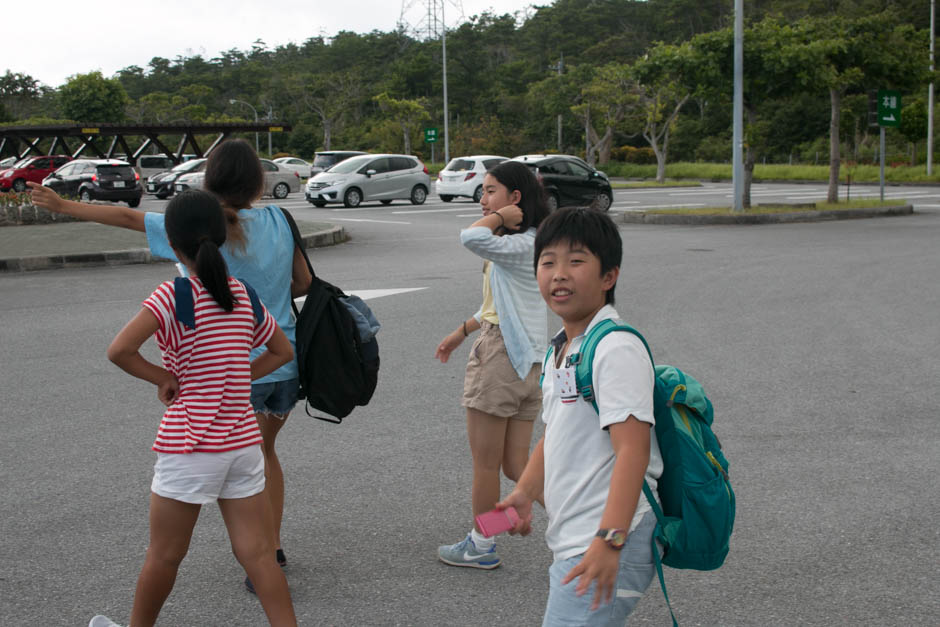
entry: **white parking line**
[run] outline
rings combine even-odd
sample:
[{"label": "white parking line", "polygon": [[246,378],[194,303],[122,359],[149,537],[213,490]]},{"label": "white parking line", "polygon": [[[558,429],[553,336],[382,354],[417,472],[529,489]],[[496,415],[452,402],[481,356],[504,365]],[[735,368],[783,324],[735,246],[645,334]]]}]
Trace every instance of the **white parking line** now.
[{"label": "white parking line", "polygon": [[674,204],[654,205],[635,207],[630,207],[622,210],[627,212],[648,210],[653,209],[665,209],[689,207],[702,207],[706,206],[705,203],[693,203],[689,204]]},{"label": "white parking line", "polygon": [[435,209],[414,210],[400,211],[392,211],[391,213],[398,215],[424,213],[434,213],[455,212],[466,211],[466,207],[459,207],[455,208]]},{"label": "white parking line", "polygon": [[391,224],[410,225],[411,222],[368,219],[344,218],[329,218],[336,221],[357,222],[380,223]]}]

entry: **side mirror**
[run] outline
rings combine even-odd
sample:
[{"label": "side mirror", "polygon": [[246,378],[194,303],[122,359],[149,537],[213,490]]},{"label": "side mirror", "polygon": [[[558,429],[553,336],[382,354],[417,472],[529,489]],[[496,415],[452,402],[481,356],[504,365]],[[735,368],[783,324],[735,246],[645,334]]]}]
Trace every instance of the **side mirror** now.
[{"label": "side mirror", "polygon": [[370,177],[377,173],[375,169],[370,169],[365,172],[367,177]]}]

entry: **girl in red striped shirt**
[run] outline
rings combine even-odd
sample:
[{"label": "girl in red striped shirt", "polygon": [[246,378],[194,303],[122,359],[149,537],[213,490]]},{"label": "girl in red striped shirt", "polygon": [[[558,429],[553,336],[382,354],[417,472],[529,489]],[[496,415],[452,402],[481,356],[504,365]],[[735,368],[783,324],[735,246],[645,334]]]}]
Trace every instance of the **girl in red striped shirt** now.
[{"label": "girl in red striped shirt", "polygon": [[[176,298],[174,281],[165,282],[144,302],[141,310],[112,341],[107,356],[127,373],[157,385],[158,397],[167,407],[153,447],[158,456],[151,488],[150,513],[150,544],[137,584],[131,619],[133,627],[153,625],[174,584],[179,565],[186,554],[202,503],[218,502],[236,557],[249,575],[271,625],[297,625],[286,579],[275,558],[270,502],[264,496],[264,462],[260,444],[262,440],[250,399],[251,381],[268,374],[293,358],[292,345],[265,308],[262,320],[256,320],[245,285],[229,275],[219,248],[227,239],[224,212],[215,197],[203,191],[189,191],[175,197],[166,208],[165,225],[168,238],[178,259],[189,268],[195,321],[194,329],[176,320]],[[147,361],[138,350],[153,335],[163,355],[163,367]],[[267,350],[251,362],[249,355],[252,348],[264,345]],[[108,624],[111,620],[96,616],[92,624]]]}]

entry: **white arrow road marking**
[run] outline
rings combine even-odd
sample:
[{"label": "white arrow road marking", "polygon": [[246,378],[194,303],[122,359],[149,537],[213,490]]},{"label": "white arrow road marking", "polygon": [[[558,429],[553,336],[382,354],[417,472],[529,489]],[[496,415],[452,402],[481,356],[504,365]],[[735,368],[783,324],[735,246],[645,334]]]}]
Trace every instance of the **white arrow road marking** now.
[{"label": "white arrow road marking", "polygon": [[[387,296],[412,292],[427,289],[427,287],[419,287],[415,288],[400,288],[378,289],[344,290],[348,295],[355,295],[364,300],[368,300]],[[299,297],[294,300],[298,307],[302,307],[306,297]]]}]

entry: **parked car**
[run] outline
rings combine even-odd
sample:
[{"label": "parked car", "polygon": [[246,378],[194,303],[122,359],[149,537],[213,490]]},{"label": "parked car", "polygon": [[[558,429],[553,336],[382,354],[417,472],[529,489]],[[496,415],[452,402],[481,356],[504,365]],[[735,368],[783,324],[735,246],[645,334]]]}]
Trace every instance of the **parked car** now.
[{"label": "parked car", "polygon": [[543,185],[546,192],[549,209],[554,211],[557,207],[570,205],[591,206],[606,212],[612,203],[613,193],[608,177],[604,172],[597,170],[578,157],[567,155],[522,155],[512,160],[525,163],[531,167]]},{"label": "parked car", "polygon": [[[263,194],[272,196],[278,199],[286,198],[290,192],[300,191],[300,179],[297,173],[281,168],[275,163],[266,159],[260,159],[264,173],[264,187]],[[183,174],[175,181],[174,188],[176,193],[191,189],[200,189],[204,188],[205,173],[203,168],[199,171]]]},{"label": "parked car", "polygon": [[11,156],[0,160],[0,170],[8,168],[15,164],[19,159],[15,156]]},{"label": "parked car", "polygon": [[0,190],[22,192],[27,190],[26,182],[32,182],[41,183],[47,176],[66,163],[72,160],[71,156],[63,155],[40,156],[26,157],[0,173]]},{"label": "parked car", "polygon": [[177,179],[184,174],[201,171],[205,168],[206,159],[194,159],[179,164],[166,171],[155,175],[149,178],[146,185],[146,193],[155,194],[158,199],[164,199],[170,196],[174,193],[174,185]]},{"label": "parked car", "polygon": [[419,205],[425,202],[431,184],[427,168],[414,156],[394,154],[367,154],[349,158],[314,176],[308,181],[305,192],[306,199],[319,208],[329,203],[341,202],[347,207],[355,207],[364,201],[377,200],[386,205],[397,199],[408,200],[413,204]]},{"label": "parked car", "polygon": [[334,165],[344,160],[355,156],[369,154],[362,151],[325,151],[315,153],[314,161],[310,169],[310,177],[327,170]]},{"label": "parked car", "polygon": [[310,175],[312,164],[302,159],[295,157],[281,157],[272,161],[279,166],[293,172],[296,172],[300,178],[307,179]]},{"label": "parked car", "polygon": [[142,180],[146,180],[155,175],[170,169],[174,166],[174,162],[169,156],[163,155],[142,155],[138,157],[135,168]]},{"label": "parked car", "polygon": [[52,189],[61,195],[74,196],[85,202],[93,200],[105,200],[125,202],[132,208],[140,204],[143,191],[139,175],[128,162],[115,159],[80,159],[65,164],[43,180],[42,184]]},{"label": "parked car", "polygon": [[449,202],[455,197],[467,197],[472,198],[474,202],[479,202],[482,196],[482,182],[486,171],[508,159],[507,157],[487,155],[477,155],[452,159],[444,169],[439,172],[435,191],[443,202]]}]

